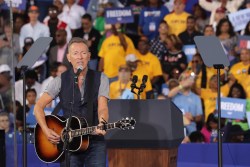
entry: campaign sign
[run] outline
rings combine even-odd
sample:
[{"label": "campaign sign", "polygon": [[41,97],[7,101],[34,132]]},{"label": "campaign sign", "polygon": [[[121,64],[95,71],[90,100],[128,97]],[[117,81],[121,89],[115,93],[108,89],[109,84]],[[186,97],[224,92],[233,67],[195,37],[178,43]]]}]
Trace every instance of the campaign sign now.
[{"label": "campaign sign", "polygon": [[245,28],[247,24],[250,19],[250,9],[243,9],[245,10],[240,10],[240,11],[229,14],[228,17],[234,28],[234,31],[239,31]]},{"label": "campaign sign", "polygon": [[134,21],[133,12],[132,14],[132,9],[129,7],[126,8],[114,8],[106,9],[105,14],[105,20],[107,24],[126,23],[133,23]]},{"label": "campaign sign", "polygon": [[250,36],[238,36],[238,47],[241,49],[250,49]]},{"label": "campaign sign", "polygon": [[[19,9],[20,10],[25,10],[26,8],[26,6],[27,0],[12,0],[12,7],[15,8]],[[10,4],[10,0],[4,0],[4,3],[1,5],[0,6],[1,9],[5,9],[5,10],[9,9]]]},{"label": "campaign sign", "polygon": [[246,106],[246,101],[245,99],[231,98],[221,98],[221,116],[222,118],[239,119],[243,119],[245,118]]},{"label": "campaign sign", "polygon": [[192,59],[193,55],[197,53],[196,49],[196,45],[184,45],[183,47],[183,51],[187,57],[188,64]]}]

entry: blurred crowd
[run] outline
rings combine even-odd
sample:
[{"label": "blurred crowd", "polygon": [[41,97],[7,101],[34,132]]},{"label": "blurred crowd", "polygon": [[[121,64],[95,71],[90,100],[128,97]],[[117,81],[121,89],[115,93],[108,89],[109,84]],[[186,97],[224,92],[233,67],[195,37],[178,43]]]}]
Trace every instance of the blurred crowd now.
[{"label": "blurred crowd", "polygon": [[[50,81],[71,67],[67,59],[67,44],[72,37],[79,37],[85,39],[91,53],[91,57],[88,68],[101,71],[110,79],[110,99],[138,99],[131,91],[132,76],[138,75],[137,87],[141,85],[144,74],[148,76],[145,89],[140,96],[141,99],[154,99],[163,100],[170,97],[183,113],[186,137],[184,142],[216,142],[212,137],[218,135],[216,131],[218,124],[216,105],[218,82],[217,71],[212,67],[207,67],[195,46],[194,36],[216,36],[222,44],[224,50],[230,61],[230,65],[221,70],[220,81],[221,97],[228,97],[242,99],[250,98],[250,47],[239,48],[239,36],[250,36],[250,21],[247,22],[244,29],[235,32],[232,22],[228,18],[229,14],[242,10],[250,10],[250,0],[27,0],[26,9],[13,8],[13,35],[9,9],[3,9],[4,0],[0,0],[0,122],[0,127],[13,132],[13,124],[17,125],[18,130],[22,131],[23,109],[23,84],[26,85],[26,106],[27,124],[35,125],[35,119],[33,113],[33,107],[37,100],[43,92]],[[16,68],[13,72],[12,66],[16,66],[29,50],[32,45],[40,37],[54,37],[47,49],[26,73],[26,82],[23,83],[21,70]],[[247,119],[241,120],[222,118],[222,127],[225,134],[222,139],[226,142],[249,142],[249,128]],[[105,10],[118,7],[131,7],[135,22],[125,24],[117,23],[112,25],[105,22]],[[15,90],[16,110],[16,121],[13,114],[13,86]],[[56,98],[48,108],[54,108],[58,102]],[[188,46],[194,46],[189,53],[184,49]],[[8,130],[1,122],[7,122],[7,117],[9,123]]]}]

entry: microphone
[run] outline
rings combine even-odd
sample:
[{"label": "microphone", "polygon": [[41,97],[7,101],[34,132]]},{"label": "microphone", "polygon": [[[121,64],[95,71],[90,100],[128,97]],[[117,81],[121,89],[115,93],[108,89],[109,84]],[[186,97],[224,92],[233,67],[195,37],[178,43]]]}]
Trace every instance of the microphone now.
[{"label": "microphone", "polygon": [[77,67],[77,73],[76,71],[75,76],[77,76],[78,77],[83,70],[83,66],[81,65]]},{"label": "microphone", "polygon": [[138,76],[136,75],[134,75],[132,79],[132,83],[137,83],[138,80]]},{"label": "microphone", "polygon": [[138,80],[138,76],[136,75],[134,75],[132,79],[132,82],[130,88],[131,86],[131,92],[134,93],[135,93],[134,90],[136,88],[136,84]]},{"label": "microphone", "polygon": [[143,75],[142,82],[143,83],[145,84],[147,82],[148,78],[148,76],[147,75]]},{"label": "microphone", "polygon": [[143,75],[142,82],[139,89],[139,94],[143,92],[143,91],[146,87],[146,83],[148,79],[148,76],[147,75]]},{"label": "microphone", "polygon": [[78,82],[78,77],[83,70],[83,66],[81,65],[77,67],[77,72],[76,72],[74,77],[76,85]]}]

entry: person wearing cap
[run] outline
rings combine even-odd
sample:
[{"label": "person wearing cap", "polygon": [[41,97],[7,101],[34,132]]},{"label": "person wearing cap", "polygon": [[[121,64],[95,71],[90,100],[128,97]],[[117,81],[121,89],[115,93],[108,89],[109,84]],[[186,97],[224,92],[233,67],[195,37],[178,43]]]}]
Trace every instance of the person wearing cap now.
[{"label": "person wearing cap", "polygon": [[37,6],[31,6],[28,11],[29,23],[26,24],[21,28],[19,42],[20,40],[20,47],[22,48],[24,45],[24,39],[27,37],[32,37],[34,41],[38,39],[40,37],[49,37],[50,35],[49,28],[38,20],[39,12],[39,10]]},{"label": "person wearing cap", "polygon": [[[44,110],[47,105],[53,101],[56,97],[60,97],[60,103],[63,110],[63,117],[68,118],[71,114],[78,117],[84,117],[88,120],[88,125],[92,126],[103,125],[103,121],[108,122],[109,115],[108,111],[109,89],[109,82],[107,76],[100,72],[89,69],[87,65],[91,55],[87,43],[84,39],[77,37],[73,37],[68,45],[68,52],[67,56],[68,60],[72,65],[70,69],[53,79],[48,85],[46,89],[35,105],[34,112],[36,119],[48,141],[55,145],[59,144],[61,134],[57,134],[53,129],[50,129],[46,123]],[[70,166],[75,167],[81,167],[85,166],[92,167],[106,167],[106,146],[104,138],[106,131],[97,129],[90,135],[90,140],[87,151],[81,152],[72,152],[69,157]],[[74,101],[72,105],[68,105],[71,100],[72,102],[73,93],[74,89]],[[66,167],[65,161],[60,164]],[[73,107],[73,111],[71,112],[71,107]],[[77,73],[78,77],[74,78]]]},{"label": "person wearing cap", "polygon": [[65,22],[69,25],[70,29],[74,31],[75,30],[80,28],[81,26],[81,18],[86,12],[83,6],[78,5],[76,2],[76,0],[67,0],[65,5],[64,5],[62,13],[60,15],[61,20]]},{"label": "person wearing cap", "polygon": [[231,13],[236,12],[241,5],[244,1],[245,0],[226,0],[214,1],[214,0],[210,2],[206,0],[199,0],[199,2],[200,6],[206,10],[211,12],[210,20],[210,24],[213,24],[214,22],[216,10],[221,7],[227,8],[226,9],[227,11]]},{"label": "person wearing cap", "polygon": [[180,75],[179,80],[179,85],[169,91],[168,97],[172,99],[173,103],[183,112],[184,124],[187,135],[189,135],[193,132],[197,130],[196,125],[197,123],[202,121],[203,119],[203,114],[201,98],[192,91],[191,89],[194,84],[194,81],[190,76],[189,72],[185,71]]},{"label": "person wearing cap", "polygon": [[147,70],[149,74],[149,76],[148,76],[152,85],[156,86],[156,84],[159,80],[163,73],[162,72],[161,65],[159,59],[149,51],[150,47],[149,42],[147,39],[143,39],[143,38],[139,40],[138,45],[138,49],[136,53],[136,55],[138,58],[143,64]]},{"label": "person wearing cap", "polygon": [[227,9],[226,8],[221,6],[222,7],[217,8],[215,12],[214,18],[214,22],[211,24],[213,27],[214,31],[216,31],[217,26],[220,21],[221,20],[226,18],[227,16]]},{"label": "person wearing cap", "polygon": [[164,17],[164,19],[167,23],[169,26],[169,34],[175,34],[177,36],[186,29],[187,25],[187,18],[190,14],[184,11],[186,2],[186,0],[175,0],[174,3],[174,11],[172,13],[168,14]]},{"label": "person wearing cap", "polygon": [[[149,73],[145,65],[137,58],[135,54],[128,54],[126,57],[126,65],[129,67],[132,74],[131,76],[137,75],[138,76],[138,80],[136,84],[138,88],[141,85],[142,81],[142,79],[144,75],[149,76]],[[152,85],[148,78],[148,81],[146,83],[146,87],[142,93],[141,95],[141,99],[148,99],[153,98]]]},{"label": "person wearing cap", "polygon": [[122,65],[119,67],[118,80],[111,83],[110,86],[110,99],[134,99],[134,95],[132,94],[130,90],[130,86],[132,82],[131,81],[131,72],[128,66],[126,65]]},{"label": "person wearing cap", "polygon": [[12,56],[11,54],[13,50],[14,58],[14,65],[15,67],[18,61],[18,56],[20,55],[21,51],[20,49],[19,38],[18,34],[13,33],[13,48],[11,48],[11,39],[12,37],[11,26],[10,22],[5,22],[4,27],[4,34],[0,35],[0,64],[7,64],[10,66],[12,66]]}]

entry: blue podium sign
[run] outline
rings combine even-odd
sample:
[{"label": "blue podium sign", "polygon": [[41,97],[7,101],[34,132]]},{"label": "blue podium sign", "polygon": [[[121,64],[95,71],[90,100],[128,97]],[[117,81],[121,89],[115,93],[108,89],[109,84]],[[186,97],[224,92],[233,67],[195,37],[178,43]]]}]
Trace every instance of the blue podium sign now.
[{"label": "blue podium sign", "polygon": [[[16,8],[20,10],[25,10],[26,8],[26,6],[27,0],[12,0],[12,7]],[[10,3],[10,1],[8,0],[4,0],[4,2],[1,6],[0,4],[0,9],[5,9],[5,10],[9,9]]]},{"label": "blue podium sign", "polygon": [[239,119],[243,119],[245,118],[246,106],[246,100],[242,99],[234,98],[221,98],[221,116],[222,118]]},{"label": "blue podium sign", "polygon": [[132,14],[132,9],[128,7],[129,8],[111,8],[106,10],[105,15],[105,20],[107,24],[125,23],[133,23],[134,21],[133,12]]}]

